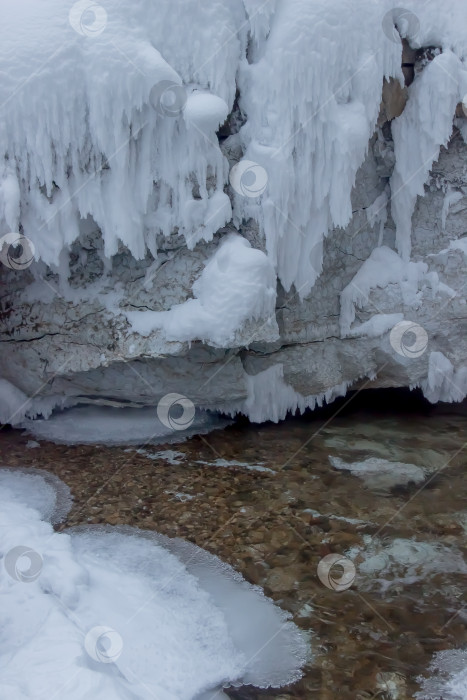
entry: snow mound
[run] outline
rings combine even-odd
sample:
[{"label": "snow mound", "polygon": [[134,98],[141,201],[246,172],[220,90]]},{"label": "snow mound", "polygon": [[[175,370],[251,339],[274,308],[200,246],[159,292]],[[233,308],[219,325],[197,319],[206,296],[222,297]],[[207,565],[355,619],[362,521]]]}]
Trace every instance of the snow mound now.
[{"label": "snow mound", "polygon": [[69,700],[91,697],[97,700],[150,700],[156,696],[161,700],[188,700],[222,695],[221,687],[251,683],[264,687],[283,685],[299,678],[309,650],[303,637],[288,616],[262,595],[261,590],[245,582],[239,574],[212,555],[191,544],[131,528],[85,527],[58,534],[41,516],[37,490],[48,492],[49,482],[19,478],[7,470],[0,474],[0,554],[4,560],[0,575],[4,601],[0,645],[0,662],[4,670],[0,681],[0,696],[18,700],[50,697],[58,691]]},{"label": "snow mound", "polygon": [[222,347],[228,347],[235,343],[236,332],[240,330],[248,320],[264,320],[264,325],[270,327],[272,331],[271,339],[279,338],[275,314],[276,288],[276,278],[274,270],[266,255],[261,251],[252,248],[249,242],[240,236],[232,234],[222,240],[220,245],[193,286],[194,298],[173,307],[168,312],[127,312],[126,316],[133,330],[144,336],[159,328],[163,329],[166,339],[172,341],[208,340],[210,344]]}]

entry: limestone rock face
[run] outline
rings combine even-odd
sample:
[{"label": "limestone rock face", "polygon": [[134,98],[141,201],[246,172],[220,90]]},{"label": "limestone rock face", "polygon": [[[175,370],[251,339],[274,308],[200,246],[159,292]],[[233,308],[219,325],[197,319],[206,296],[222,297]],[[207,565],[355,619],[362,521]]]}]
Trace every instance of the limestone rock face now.
[{"label": "limestone rock face", "polygon": [[[179,236],[160,240],[159,256],[138,261],[123,249],[110,263],[102,258],[100,232],[90,228],[70,250],[68,282],[40,262],[23,271],[2,268],[0,376],[32,398],[31,406],[49,396],[48,406],[78,403],[109,403],[113,405],[155,405],[162,396],[173,391],[187,396],[197,406],[249,414],[254,420],[278,419],[291,409],[308,407],[357,387],[429,386],[440,382],[436,354],[440,352],[453,368],[449,381],[455,385],[450,396],[447,383],[440,398],[457,400],[467,393],[464,368],[467,364],[467,148],[458,129],[433,168],[423,197],[419,197],[413,218],[412,263],[425,263],[425,273],[418,279],[359,291],[355,277],[376,247],[394,248],[395,228],[391,218],[388,181],[393,165],[390,129],[386,123],[371,140],[367,157],[358,174],[352,198],[353,216],[347,228],[331,231],[324,242],[324,268],[309,296],[301,301],[294,289],[286,294],[278,282],[275,318],[247,322],[228,347],[214,347],[205,342],[168,342],[159,329],[143,336],[133,331],[126,316],[126,311],[166,311],[192,297],[192,286],[217,247],[221,231],[212,242],[188,250]],[[402,319],[415,322],[427,334],[425,346],[411,354],[414,338],[398,345],[389,331]],[[343,333],[341,294],[351,294],[355,286],[355,318]],[[259,249],[264,245],[256,228],[245,221],[240,233]],[[374,330],[373,317],[380,319],[384,327]],[[279,335],[271,330],[277,320]]]}]

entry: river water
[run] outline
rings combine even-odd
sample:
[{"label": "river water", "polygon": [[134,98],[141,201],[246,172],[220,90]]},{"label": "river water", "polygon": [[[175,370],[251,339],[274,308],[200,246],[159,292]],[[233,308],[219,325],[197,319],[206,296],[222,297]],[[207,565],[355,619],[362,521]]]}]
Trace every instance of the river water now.
[{"label": "river water", "polygon": [[[370,392],[347,405],[335,403],[325,411],[287,420],[279,424],[253,425],[243,422],[176,445],[161,445],[139,448],[56,445],[42,441],[39,448],[21,431],[1,430],[0,457],[2,465],[31,466],[53,472],[71,487],[75,504],[62,528],[85,523],[127,524],[185,538],[228,561],[252,583],[259,584],[274,601],[293,615],[293,619],[309,636],[312,652],[303,680],[288,688],[261,691],[247,688],[227,691],[233,699],[370,700],[407,700],[421,689],[416,677],[424,676],[435,652],[462,647],[467,644],[467,490],[465,486],[467,406],[428,407],[407,393]],[[318,564],[331,553],[342,557],[331,569],[327,558],[321,568],[328,576],[317,576]]]}]

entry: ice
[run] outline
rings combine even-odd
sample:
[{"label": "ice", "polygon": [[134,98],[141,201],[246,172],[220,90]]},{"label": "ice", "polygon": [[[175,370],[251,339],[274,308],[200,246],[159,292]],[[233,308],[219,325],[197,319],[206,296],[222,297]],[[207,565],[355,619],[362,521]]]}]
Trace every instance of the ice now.
[{"label": "ice", "polygon": [[194,434],[200,434],[225,426],[229,423],[215,414],[197,409],[193,420],[186,429],[173,428],[162,423],[158,418],[157,409],[152,407],[134,408],[113,408],[105,406],[80,406],[56,413],[47,419],[25,420],[20,425],[36,438],[64,444],[106,444],[106,445],[179,442]]},{"label": "ice", "polygon": [[[121,242],[139,259],[148,249],[157,254],[156,233],[170,234],[177,228],[188,240],[195,234],[207,241],[230,217],[230,205],[224,208],[223,220],[207,217],[201,233],[189,210],[195,202],[205,214],[213,212],[208,200],[223,194],[227,166],[213,132],[224,118],[235,97],[235,74],[246,43],[245,15],[241,5],[233,0],[217,0],[214,5],[199,5],[194,12],[185,1],[161,0],[155,12],[152,0],[135,0],[131,7],[121,0],[107,0],[101,6],[104,11],[100,31],[90,37],[83,28],[83,11],[76,7],[74,16],[69,14],[74,4],[51,0],[37,4],[31,0],[21,0],[14,6],[5,7],[0,32],[3,72],[0,99],[3,108],[0,132],[0,150],[9,157],[1,173],[3,207],[0,214],[8,230],[18,230],[20,200],[23,233],[34,242],[38,258],[58,266],[60,252],[79,236],[84,218],[90,216],[102,231],[106,256],[115,254]],[[199,188],[199,200],[193,199],[194,186]],[[185,105],[192,120],[182,118]]]},{"label": "ice", "polygon": [[430,353],[428,363],[428,374],[427,378],[421,385],[425,397],[432,403],[437,403],[438,401],[453,402],[461,402],[467,395],[467,366],[462,366],[455,370],[451,362],[442,352],[435,351]]},{"label": "ice", "polygon": [[[386,246],[382,246],[374,249],[367,260],[362,265],[352,280],[344,289],[341,294],[341,309],[340,320],[341,334],[345,336],[363,332],[361,326],[354,329],[350,329],[355,319],[356,308],[365,305],[368,301],[371,290],[377,288],[386,289],[391,285],[397,285],[397,290],[388,289],[388,293],[401,295],[405,305],[417,308],[420,296],[419,291],[422,286],[428,286],[436,292],[440,287],[439,279],[436,273],[428,273],[428,265],[423,262],[404,262],[396,252]],[[377,321],[367,322],[364,331],[371,335],[375,335],[379,333],[389,320],[390,315],[380,315]]]},{"label": "ice", "polygon": [[[275,12],[269,15],[269,33],[256,49],[252,65],[243,67],[240,76],[241,106],[249,117],[241,132],[246,158],[261,165],[268,174],[268,187],[260,200],[236,197],[234,203],[234,221],[254,217],[265,234],[268,253],[277,266],[279,278],[287,291],[293,284],[301,296],[307,296],[320,272],[322,264],[322,240],[333,226],[346,226],[352,214],[350,195],[357,171],[365,157],[369,138],[374,129],[379,111],[383,78],[390,75],[401,78],[401,45],[390,41],[383,33],[382,21],[388,6],[366,0],[357,3],[345,0],[332,3],[321,1],[291,0],[276,4]],[[266,18],[264,14],[257,36],[265,36]]]},{"label": "ice", "polygon": [[0,499],[3,503],[7,500],[20,503],[21,505],[37,511],[41,520],[46,520],[54,524],[63,521],[71,507],[72,499],[70,491],[67,485],[54,475],[46,471],[30,468],[12,468],[0,467]]},{"label": "ice", "polygon": [[415,693],[416,700],[438,700],[441,698],[444,700],[467,700],[467,651],[462,649],[440,651],[435,654],[428,670],[433,674],[428,677],[419,677],[418,680],[421,685],[423,690]]},{"label": "ice", "polygon": [[[70,245],[91,231],[101,232],[106,270],[115,254],[125,248],[138,260],[151,253],[156,267],[161,238],[180,235],[191,250],[204,240],[216,248],[193,287],[193,297],[165,312],[137,311],[126,314],[134,333],[147,336],[158,330],[170,342],[202,342],[222,348],[247,346],[258,335],[248,333],[249,324],[262,327],[269,342],[279,335],[274,313],[277,279],[287,291],[294,286],[300,298],[310,294],[322,268],[323,241],[334,229],[347,226],[352,214],[351,192],[377,124],[384,78],[403,81],[400,37],[386,21],[397,0],[269,0],[214,0],[208,3],[192,3],[187,0],[151,0],[101,0],[85,12],[86,2],[17,0],[4,6],[0,34],[2,77],[0,84],[0,233],[20,230],[34,243],[37,261],[29,268],[34,278],[24,297],[49,303],[53,292],[38,281],[45,262],[59,275],[59,287],[65,299],[77,305],[82,298],[97,298],[112,315],[121,313],[122,290],[105,294],[97,287],[72,291],[68,278]],[[378,315],[354,329],[355,309],[367,302],[370,291],[377,286],[400,296],[407,307],[417,305],[421,285],[431,286],[433,293],[450,293],[422,263],[410,260],[412,212],[434,162],[451,135],[455,108],[467,93],[466,7],[463,3],[407,0],[404,7],[415,14],[415,22],[400,23],[399,30],[413,48],[435,46],[434,56],[415,77],[405,109],[391,124],[395,143],[395,169],[388,187],[366,210],[369,226],[379,226],[381,244],[390,201],[397,232],[397,252],[379,245],[342,294],[341,334],[378,336],[387,330],[391,315]],[[277,369],[272,370],[277,396],[267,389],[264,377],[252,380],[245,412],[255,419],[278,419],[291,410],[313,405],[348,388],[332,387],[326,397],[303,397],[281,381]],[[15,422],[71,406],[61,397],[36,398],[26,405],[20,390],[1,384],[0,420]],[[250,162],[249,175],[261,174],[261,187],[235,188],[232,172],[241,153],[240,165]],[[222,147],[215,130],[239,106],[238,130]],[[251,219],[264,235],[264,251],[253,248],[240,234]],[[443,224],[457,195],[447,192],[442,217]]]},{"label": "ice", "polygon": [[358,337],[362,336],[373,337],[380,337],[393,328],[396,324],[401,322],[404,318],[402,313],[397,313],[395,314],[375,314],[367,321],[353,327],[346,333],[347,337]]},{"label": "ice", "polygon": [[442,353],[432,352],[429,358],[429,371],[427,381],[422,383],[422,389],[426,397],[430,402],[434,403],[439,401],[452,402],[462,402],[467,395],[467,366],[461,366],[456,371],[448,359]]},{"label": "ice", "polygon": [[16,425],[20,423],[25,417],[31,419],[41,415],[46,418],[51,415],[54,408],[59,407],[63,407],[69,404],[73,405],[73,400],[70,400],[63,396],[35,397],[28,397],[18,388],[5,379],[0,378],[0,423]]},{"label": "ice", "polygon": [[395,169],[391,179],[391,211],[396,227],[396,240],[399,253],[406,262],[410,258],[411,246],[411,221],[417,197],[424,195],[424,185],[427,180],[432,164],[438,159],[441,146],[446,146],[452,133],[453,125],[453,118],[457,104],[462,100],[462,86],[465,80],[465,72],[459,57],[446,48],[445,52],[435,57],[425,68],[410,87],[408,103],[402,115],[394,120],[392,130],[396,160]]},{"label": "ice", "polygon": [[[156,235],[180,231],[189,245],[209,239],[231,218],[230,205],[224,191],[229,169],[214,132],[233,107],[237,86],[246,121],[239,135],[247,158],[266,170],[269,186],[260,200],[234,195],[234,223],[253,216],[264,231],[268,253],[286,290],[294,284],[302,297],[309,293],[321,268],[322,240],[333,226],[346,226],[351,216],[350,193],[378,118],[383,80],[391,76],[402,81],[401,44],[396,35],[389,38],[383,19],[396,2],[300,0],[263,3],[258,0],[221,0],[196,6],[184,0],[160,0],[155,11],[151,0],[136,0],[130,6],[122,0],[109,0],[92,6],[98,12],[89,28],[82,2],[20,0],[4,9],[0,32],[3,72],[0,102],[4,106],[0,131],[0,148],[5,156],[0,173],[0,217],[5,230],[17,231],[20,219],[25,234],[34,242],[38,257],[58,267],[60,252],[77,239],[88,218],[102,230],[106,256],[114,255],[121,243],[140,259],[148,248],[156,256]],[[467,54],[464,36],[466,9],[452,0],[441,6],[434,0],[421,5],[410,0],[405,4],[417,15],[417,26],[399,27],[414,46],[435,45],[444,49],[413,82],[406,111],[394,122],[397,162],[392,184],[393,214],[397,221],[399,249],[405,256],[410,248],[410,218],[414,201],[440,148],[449,136],[456,103],[467,93],[467,82],[461,61]],[[212,217],[224,198],[220,215]]]},{"label": "ice", "polygon": [[331,403],[334,399],[345,395],[348,387],[346,383],[332,387],[327,391],[319,395],[304,396],[298,392],[284,381],[283,364],[277,364],[255,375],[247,375],[248,396],[240,410],[253,422],[272,421],[276,423],[285,418],[289,412],[293,413],[298,410],[302,412],[307,408],[313,409],[317,406],[321,406],[325,403]]},{"label": "ice", "polygon": [[263,687],[283,685],[299,678],[309,649],[303,637],[288,616],[226,564],[192,544],[135,529],[93,526],[57,533],[41,517],[55,481],[28,470],[18,472],[0,469],[0,555],[4,560],[0,573],[3,601],[1,613],[0,662],[3,669],[0,681],[0,696],[14,700],[32,700],[57,694],[70,700],[92,697],[96,700],[149,700],[156,696],[161,700],[193,700],[214,695],[230,684],[253,683]]},{"label": "ice", "polygon": [[229,468],[234,467],[247,469],[247,470],[273,474],[276,473],[271,469],[263,466],[262,463],[257,464],[253,464],[242,462],[235,460],[228,460],[221,458],[215,460],[210,462],[209,461],[199,460],[197,463],[218,468]]},{"label": "ice", "polygon": [[387,542],[369,535],[363,535],[364,545],[353,547],[346,552],[346,556],[353,561],[359,574],[359,590],[371,590],[377,588],[385,590],[401,585],[408,586],[417,581],[426,581],[437,574],[456,574],[463,575],[467,574],[467,564],[461,552],[456,547],[404,538],[396,538]]},{"label": "ice", "polygon": [[340,470],[349,471],[352,475],[357,476],[371,489],[379,491],[386,491],[398,485],[407,485],[411,483],[418,485],[424,481],[426,476],[424,469],[412,464],[397,462],[392,462],[388,460],[374,457],[368,458],[362,461],[358,461],[350,463],[344,462],[341,458],[334,456],[330,456],[329,461],[334,468]]}]

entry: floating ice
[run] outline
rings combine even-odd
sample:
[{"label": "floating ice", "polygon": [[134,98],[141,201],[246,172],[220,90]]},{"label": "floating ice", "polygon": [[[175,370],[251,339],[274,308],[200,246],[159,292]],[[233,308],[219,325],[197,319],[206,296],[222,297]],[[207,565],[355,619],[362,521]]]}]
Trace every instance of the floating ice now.
[{"label": "floating ice", "polygon": [[33,700],[58,693],[70,700],[91,697],[97,700],[150,700],[156,696],[161,700],[188,700],[211,696],[230,684],[250,683],[262,687],[277,686],[298,680],[307,656],[307,643],[287,615],[266,598],[260,589],[247,583],[230,567],[193,544],[130,528],[84,527],[57,534],[41,517],[50,496],[50,485],[56,483],[41,475],[0,469],[0,554],[4,560],[0,573],[3,601],[1,616],[0,663],[3,669],[0,681],[0,696],[14,700]]},{"label": "floating ice", "polygon": [[406,485],[410,483],[419,484],[425,480],[426,475],[424,469],[415,465],[398,462],[394,462],[379,458],[371,457],[365,460],[347,463],[338,457],[330,456],[329,461],[335,469],[347,471],[363,480],[368,487],[372,489],[384,491],[399,485]]},{"label": "floating ice", "polygon": [[425,581],[435,575],[440,574],[457,574],[464,577],[467,572],[467,564],[461,552],[455,547],[437,543],[418,541],[414,539],[397,538],[391,541],[386,542],[368,535],[363,536],[364,545],[352,547],[345,555],[354,562],[360,575],[359,586],[360,590],[371,590],[377,588],[383,591],[398,585],[410,585],[418,581]]},{"label": "floating ice", "polygon": [[418,680],[421,685],[423,690],[415,693],[416,700],[438,700],[441,698],[444,700],[467,700],[467,650],[457,650],[447,650],[436,653],[430,665],[429,670],[432,674],[430,677],[419,677]]},{"label": "floating ice", "polygon": [[55,524],[64,520],[71,506],[72,500],[70,490],[66,484],[53,474],[45,471],[31,468],[11,468],[1,467],[0,472],[0,499],[3,503],[7,500],[19,503],[38,512],[41,520],[45,520]]},{"label": "floating ice", "polygon": [[228,425],[229,421],[207,411],[197,410],[193,420],[185,430],[173,429],[162,424],[158,417],[156,408],[149,407],[135,408],[121,408],[102,406],[80,406],[55,413],[48,419],[25,420],[19,425],[37,438],[63,444],[99,444],[114,445],[149,444],[179,442],[194,434],[201,434]]}]

